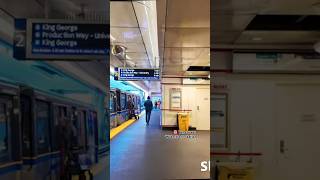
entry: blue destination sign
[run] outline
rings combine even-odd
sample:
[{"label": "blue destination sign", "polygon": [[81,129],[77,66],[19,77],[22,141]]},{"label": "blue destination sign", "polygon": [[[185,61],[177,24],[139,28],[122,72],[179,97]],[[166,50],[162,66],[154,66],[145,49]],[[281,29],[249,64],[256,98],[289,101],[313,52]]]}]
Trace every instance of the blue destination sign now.
[{"label": "blue destination sign", "polygon": [[[24,41],[25,43],[25,52],[24,59],[40,59],[47,60],[45,59],[68,60],[89,60],[106,59],[109,54],[109,25],[105,24],[98,24],[82,22],[53,20],[46,19],[42,20],[30,19],[32,20],[25,20],[26,34]],[[16,35],[21,31],[16,21]],[[16,37],[15,46],[19,45],[19,39]],[[19,20],[21,25],[24,20]],[[19,55],[23,60],[23,55]],[[20,40],[24,37],[20,36]]]},{"label": "blue destination sign", "polygon": [[158,69],[147,69],[129,68],[115,68],[115,80],[153,80],[160,80],[160,70]]}]

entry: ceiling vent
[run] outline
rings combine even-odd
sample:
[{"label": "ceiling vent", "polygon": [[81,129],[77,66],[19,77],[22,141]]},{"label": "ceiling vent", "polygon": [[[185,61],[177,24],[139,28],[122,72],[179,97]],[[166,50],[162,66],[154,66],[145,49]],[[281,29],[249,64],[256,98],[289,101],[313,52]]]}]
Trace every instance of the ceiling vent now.
[{"label": "ceiling vent", "polygon": [[246,28],[246,30],[263,31],[319,31],[320,29],[320,15],[258,15],[254,17],[254,18],[249,24]]},{"label": "ceiling vent", "polygon": [[191,66],[186,70],[189,71],[210,71],[210,66]]}]

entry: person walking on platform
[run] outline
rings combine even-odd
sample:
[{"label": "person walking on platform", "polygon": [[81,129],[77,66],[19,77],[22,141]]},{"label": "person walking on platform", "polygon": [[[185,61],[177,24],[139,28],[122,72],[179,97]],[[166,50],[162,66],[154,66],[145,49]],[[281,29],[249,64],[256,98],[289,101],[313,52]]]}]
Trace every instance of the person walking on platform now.
[{"label": "person walking on platform", "polygon": [[157,101],[155,101],[154,104],[155,109],[157,109]]},{"label": "person walking on platform", "polygon": [[160,99],[159,99],[157,104],[159,109],[161,109],[161,103]]},{"label": "person walking on platform", "polygon": [[153,110],[153,104],[151,100],[150,101],[150,96],[148,96],[146,101],[144,103],[145,108],[146,112],[146,122],[148,126],[149,124],[150,119],[152,108]]}]

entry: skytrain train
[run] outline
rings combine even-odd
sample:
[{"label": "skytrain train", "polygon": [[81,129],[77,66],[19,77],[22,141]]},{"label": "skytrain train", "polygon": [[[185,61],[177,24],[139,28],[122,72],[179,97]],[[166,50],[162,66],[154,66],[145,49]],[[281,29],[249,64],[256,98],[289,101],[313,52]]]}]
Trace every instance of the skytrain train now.
[{"label": "skytrain train", "polygon": [[119,89],[113,89],[111,90],[110,91],[110,127],[111,129],[116,127],[131,118],[129,112],[128,106],[128,102],[129,98],[131,98],[134,105],[134,113],[138,119],[139,115],[144,108],[143,109],[142,103],[142,99],[139,95],[123,91]]},{"label": "skytrain train", "polygon": [[58,144],[64,140],[59,137],[61,129],[61,123],[71,122],[77,136],[72,142],[72,146],[76,148],[82,164],[81,165],[88,167],[94,177],[103,177],[107,174],[108,164],[107,156],[109,149],[109,130],[107,102],[107,94],[95,86],[88,84],[61,71],[45,62],[33,61],[19,61],[12,58],[12,48],[10,44],[0,41],[0,179],[13,180],[31,179],[44,180],[58,180],[63,170],[61,164],[61,150]]}]

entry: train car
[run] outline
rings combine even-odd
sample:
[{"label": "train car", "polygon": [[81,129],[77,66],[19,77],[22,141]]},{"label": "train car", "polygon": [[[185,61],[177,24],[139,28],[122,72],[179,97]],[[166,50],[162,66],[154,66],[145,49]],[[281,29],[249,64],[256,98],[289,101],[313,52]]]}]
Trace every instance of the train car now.
[{"label": "train car", "polygon": [[137,96],[137,114],[140,114],[141,112],[141,97],[139,96]]},{"label": "train car", "polygon": [[127,103],[126,94],[119,89],[117,89],[115,90],[116,100],[116,124],[117,126],[121,124],[125,121],[127,120],[127,116],[128,116],[127,112],[127,108],[126,107]]},{"label": "train car", "polygon": [[62,153],[59,144],[62,140],[60,136],[61,126],[66,123],[73,127],[72,131],[77,134],[76,138],[69,142],[72,147],[76,149],[79,162],[86,166],[92,172],[94,177],[103,177],[107,172],[107,158],[109,135],[107,120],[106,93],[93,86],[86,84],[43,62],[32,61],[24,62],[18,61],[12,58],[12,47],[8,44],[0,41],[0,49],[5,49],[7,53],[0,53],[0,179],[16,180],[29,179],[58,180],[64,170],[61,161]]},{"label": "train car", "polygon": [[110,108],[110,127],[111,129],[117,127],[118,124],[117,119],[118,118],[117,115],[117,100],[116,91],[114,90],[110,90],[110,104],[109,102]]},{"label": "train car", "polygon": [[138,95],[134,94],[132,94],[133,98],[135,113],[137,115],[139,115],[141,113],[140,110],[140,100],[139,102],[140,97]]},{"label": "train car", "polygon": [[138,115],[140,114],[142,110],[141,105],[141,97],[138,95],[131,93],[122,91],[119,89],[114,89],[110,90],[110,129],[114,128],[118,126],[129,119],[128,100],[131,99],[133,103],[134,107],[134,111],[137,118],[139,117]]}]

